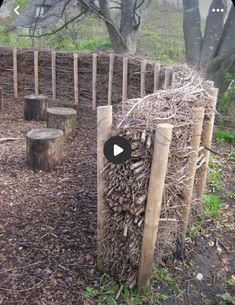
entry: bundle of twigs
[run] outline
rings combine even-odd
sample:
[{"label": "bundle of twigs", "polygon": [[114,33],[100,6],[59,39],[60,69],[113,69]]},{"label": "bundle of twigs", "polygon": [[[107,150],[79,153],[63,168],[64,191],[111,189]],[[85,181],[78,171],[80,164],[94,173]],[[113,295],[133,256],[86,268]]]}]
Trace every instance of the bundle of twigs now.
[{"label": "bundle of twigs", "polygon": [[159,91],[142,99],[129,100],[124,105],[125,112],[118,115],[118,122],[114,133],[130,140],[132,147],[131,159],[122,165],[107,164],[103,174],[106,182],[105,197],[105,213],[106,217],[103,256],[103,260],[107,271],[125,281],[127,285],[131,286],[135,285],[139,262],[144,224],[145,208],[148,192],[148,187],[154,141],[159,139],[154,129],[158,123],[171,123],[174,127],[163,200],[157,244],[157,256],[160,257],[166,249],[174,248],[177,235],[177,227],[181,219],[179,211],[183,204],[182,192],[185,188],[186,174],[188,163],[188,158],[192,152],[191,147],[192,130],[194,118],[192,106],[205,106],[207,116],[211,111],[207,106],[209,96],[204,88],[205,84],[200,76],[185,65],[175,68],[172,89]]}]

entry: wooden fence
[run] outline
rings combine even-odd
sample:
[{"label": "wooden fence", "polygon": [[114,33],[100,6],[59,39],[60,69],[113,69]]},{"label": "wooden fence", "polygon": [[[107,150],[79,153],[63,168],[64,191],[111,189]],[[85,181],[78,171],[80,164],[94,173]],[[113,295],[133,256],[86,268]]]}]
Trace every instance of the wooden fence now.
[{"label": "wooden fence", "polygon": [[158,64],[133,56],[127,57],[119,55],[109,54],[60,52],[41,50],[0,48],[0,84],[4,89],[5,94],[17,98],[29,94],[44,94],[54,99],[64,99],[72,100],[73,104],[77,105],[85,100],[95,110],[97,105],[114,104],[126,99],[142,97],[152,93],[156,90],[165,88],[171,86],[171,71],[169,67]]}]

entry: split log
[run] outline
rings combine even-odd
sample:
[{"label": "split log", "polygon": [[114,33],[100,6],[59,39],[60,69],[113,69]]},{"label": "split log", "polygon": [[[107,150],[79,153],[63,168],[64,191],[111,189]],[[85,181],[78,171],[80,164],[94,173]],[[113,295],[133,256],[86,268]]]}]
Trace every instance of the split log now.
[{"label": "split log", "polygon": [[24,114],[25,120],[29,121],[33,120],[38,121],[46,121],[47,114],[47,110],[48,102],[47,97],[43,95],[27,95],[29,96],[25,96],[24,109]]},{"label": "split log", "polygon": [[43,170],[48,171],[52,170],[61,165],[63,158],[63,146],[64,136],[63,131],[56,129],[41,128],[43,129],[36,129],[31,131],[27,133],[26,140],[26,146],[27,162],[30,167],[34,170]]},{"label": "split log", "polygon": [[61,107],[52,107],[47,109],[47,126],[48,128],[52,128],[59,129],[63,131],[65,136],[70,136],[75,137],[76,133],[77,111],[71,108]]},{"label": "split log", "polygon": [[155,140],[154,147],[151,169],[149,184],[148,195],[145,212],[144,227],[143,237],[141,249],[140,261],[138,273],[138,279],[137,283],[138,287],[147,286],[149,284],[152,267],[154,256],[155,247],[158,230],[158,227],[160,216],[162,200],[168,161],[169,149],[171,141],[172,130],[173,126],[170,124],[158,124],[156,130],[159,139]]}]

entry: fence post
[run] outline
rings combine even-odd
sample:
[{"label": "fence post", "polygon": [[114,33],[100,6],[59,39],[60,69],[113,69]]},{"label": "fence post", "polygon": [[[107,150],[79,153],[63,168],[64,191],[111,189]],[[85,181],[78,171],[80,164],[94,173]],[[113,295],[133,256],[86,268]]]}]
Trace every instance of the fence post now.
[{"label": "fence post", "polygon": [[94,110],[96,109],[97,99],[97,54],[95,53],[93,53],[92,62],[92,109]]},{"label": "fence post", "polygon": [[52,68],[51,66],[52,70],[52,96],[53,100],[56,100],[56,52],[52,51],[54,52],[51,52],[51,60]]},{"label": "fence post", "polygon": [[171,67],[166,67],[165,72],[164,88],[164,90],[168,89],[170,85],[171,73],[172,72]]},{"label": "fence post", "polygon": [[103,249],[102,248],[103,241],[104,219],[104,178],[102,174],[105,164],[105,158],[103,152],[104,143],[108,140],[112,133],[112,106],[101,106],[97,108],[97,202],[97,244],[97,267],[100,271],[103,269],[102,256]]},{"label": "fence post", "polygon": [[39,70],[38,65],[39,67],[38,56],[38,51],[34,51],[34,79],[35,91],[35,95],[39,95]]},{"label": "fence post", "polygon": [[185,189],[182,194],[184,205],[180,210],[181,218],[180,226],[179,230],[178,243],[179,249],[178,249],[180,256],[183,256],[185,247],[185,240],[187,228],[188,226],[192,200],[193,195],[194,185],[198,155],[201,140],[202,128],[204,116],[204,107],[193,107],[194,118],[192,136],[191,145],[192,149],[188,161],[188,166],[185,175]]},{"label": "fence post", "polygon": [[14,91],[14,97],[17,98],[18,98],[18,76],[17,59],[17,50],[15,47],[13,50],[13,75]]},{"label": "fence post", "polygon": [[109,73],[108,90],[108,105],[111,105],[112,103],[112,95],[113,81],[114,65],[114,54],[110,54],[109,61]]},{"label": "fence post", "polygon": [[122,100],[124,103],[127,99],[127,95],[128,81],[128,59],[129,58],[125,57],[123,59],[123,76],[122,93]]},{"label": "fence post", "polygon": [[4,110],[3,109],[3,89],[4,88],[0,87],[0,111]]},{"label": "fence post", "polygon": [[145,98],[144,97],[146,94],[146,86],[145,88],[146,82],[146,69],[147,61],[145,60],[141,62],[141,98]]},{"label": "fence post", "polygon": [[205,149],[203,150],[205,158],[205,162],[199,170],[198,179],[196,187],[196,194],[198,198],[201,198],[204,192],[206,184],[206,181],[209,163],[210,155],[210,151],[207,149],[210,149],[212,140],[214,124],[216,107],[218,94],[218,89],[216,88],[209,88],[208,91],[210,95],[210,100],[209,105],[211,109],[212,113],[211,112],[211,117],[206,117],[203,124],[202,141],[202,145]]},{"label": "fence post", "polygon": [[78,55],[77,53],[73,53],[74,70],[74,101],[75,105],[78,105],[79,101],[79,91],[78,84],[79,86],[78,81]]},{"label": "fence post", "polygon": [[159,64],[155,64],[154,67],[154,92],[155,92],[159,89],[160,83],[160,75],[161,65]]},{"label": "fence post", "polygon": [[149,284],[151,273],[153,263],[156,240],[161,209],[162,199],[163,194],[168,161],[169,149],[171,141],[172,130],[173,126],[170,124],[166,124],[158,124],[156,128],[156,136],[154,147],[153,157],[152,161],[149,185],[148,192],[148,197],[145,212],[144,232],[143,237],[141,250],[140,263],[138,273],[138,279],[137,283],[138,287],[146,286]]}]

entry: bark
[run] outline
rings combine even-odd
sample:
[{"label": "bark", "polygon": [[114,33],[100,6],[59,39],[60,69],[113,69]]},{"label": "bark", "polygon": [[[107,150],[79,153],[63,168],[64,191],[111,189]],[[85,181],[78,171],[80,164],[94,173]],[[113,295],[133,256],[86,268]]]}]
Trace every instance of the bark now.
[{"label": "bark", "polygon": [[121,15],[120,32],[124,39],[127,49],[130,53],[136,53],[137,44],[138,36],[138,30],[139,26],[135,23],[135,15],[133,7],[134,7],[134,2],[136,1],[130,0],[126,0],[121,2]]},{"label": "bark", "polygon": [[126,53],[128,50],[124,40],[119,30],[112,20],[111,9],[110,11],[109,1],[107,0],[99,0],[100,11],[102,12],[102,16],[107,20],[105,21],[109,34],[109,35],[111,42],[112,47],[116,54],[117,53]]},{"label": "bark", "polygon": [[210,7],[208,16],[206,22],[206,26],[204,35],[202,48],[201,53],[200,65],[201,67],[206,69],[208,65],[213,59],[216,53],[221,37],[223,30],[224,18],[224,14],[221,13],[219,14],[212,11],[212,8],[221,8],[225,9],[224,5],[223,0],[214,0],[211,5]]},{"label": "bark", "polygon": [[219,47],[217,51],[217,55],[223,56],[227,50],[228,50],[234,47],[235,45],[235,39],[234,41],[235,33],[235,9],[233,5],[231,8],[225,24],[224,27],[223,33],[221,38]]},{"label": "bark", "polygon": [[202,44],[201,24],[199,6],[199,0],[183,0],[184,10],[183,26],[185,45],[187,62],[191,64],[198,65],[200,61],[201,48]]},{"label": "bark", "polygon": [[152,0],[144,1],[140,8],[136,7],[137,0],[120,0],[120,27],[115,23],[111,13],[110,4],[110,0],[99,0],[100,11],[105,20],[112,46],[116,54],[117,53],[136,53],[138,37],[138,32],[142,16],[146,10],[151,6]]}]

